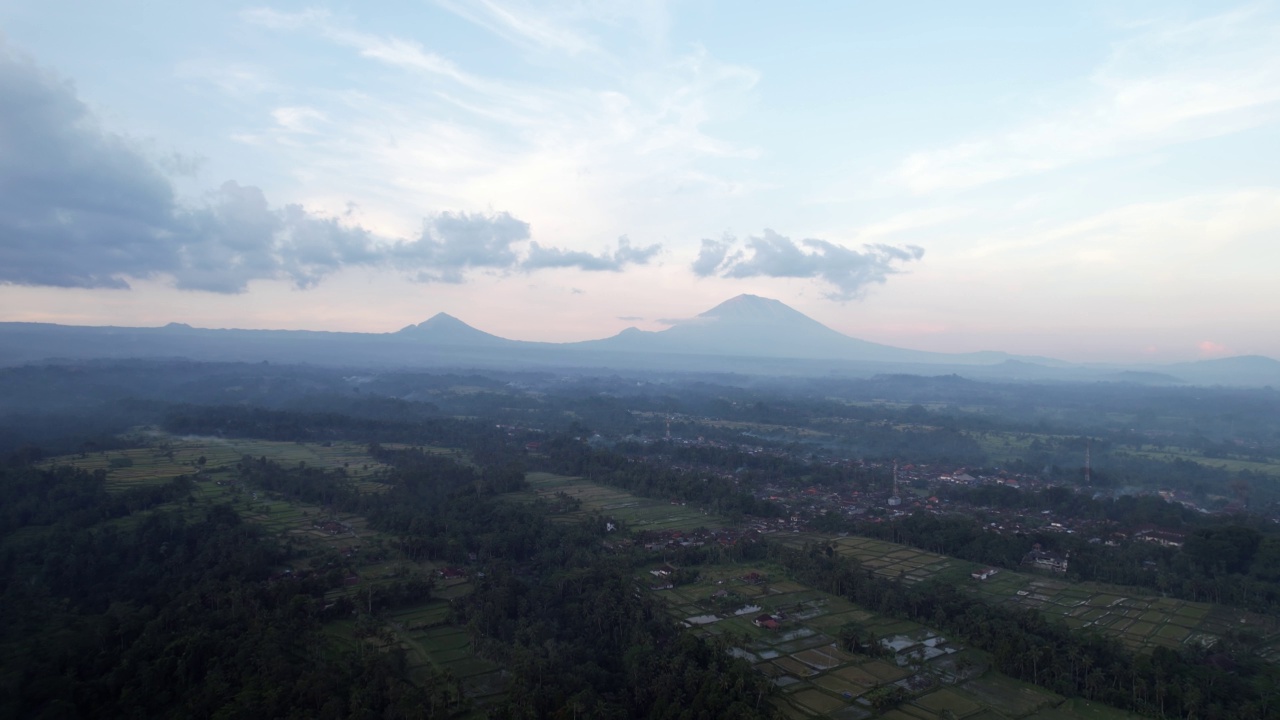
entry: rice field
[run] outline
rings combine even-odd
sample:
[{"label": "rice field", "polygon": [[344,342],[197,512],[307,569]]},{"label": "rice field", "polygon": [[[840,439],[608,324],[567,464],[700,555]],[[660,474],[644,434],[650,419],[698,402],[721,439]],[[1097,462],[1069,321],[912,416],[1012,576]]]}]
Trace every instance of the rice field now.
[{"label": "rice field", "polygon": [[[909,699],[879,717],[920,720],[1004,718],[1008,720],[1085,720],[1089,718],[1123,719],[1134,717],[1109,707],[1073,701],[990,670],[984,656],[918,623],[880,616],[845,600],[800,584],[782,575],[778,566],[741,564],[701,566],[699,579],[691,584],[653,592],[666,601],[669,614],[698,632],[722,636],[734,646],[732,652],[772,680],[782,693],[774,700],[783,716],[793,718],[861,719],[874,716],[870,698],[887,688],[902,687]],[[887,657],[874,658],[841,649],[836,638],[841,627],[853,621],[875,633],[890,651]],[[759,628],[753,622],[762,613],[785,617],[777,630]],[[648,573],[637,574],[638,585],[649,587]]]},{"label": "rice field", "polygon": [[394,630],[401,645],[407,652],[410,673],[417,677],[425,678],[438,673],[448,672],[459,681],[465,695],[480,704],[499,698],[505,693],[506,683],[499,666],[475,655],[469,636],[464,628],[447,623],[448,605],[446,600],[436,600],[425,605],[398,610],[386,617],[387,624]]},{"label": "rice field", "polygon": [[1280,477],[1280,463],[1270,462],[1262,462],[1237,458],[1208,458],[1193,450],[1178,448],[1171,448],[1162,450],[1127,450],[1116,454],[1122,456],[1126,455],[1167,462],[1172,462],[1176,460],[1190,461],[1206,467],[1213,467],[1222,468],[1231,472],[1237,472],[1246,470],[1275,477]]},{"label": "rice field", "polygon": [[711,528],[723,526],[723,521],[715,516],[707,515],[695,507],[671,502],[636,496],[621,489],[594,483],[582,478],[542,473],[529,473],[526,477],[530,487],[527,491],[512,493],[511,497],[531,502],[539,497],[553,503],[558,492],[582,502],[578,511],[557,516],[569,521],[575,521],[597,511],[606,516],[622,520],[631,531],[691,530],[701,527]]},{"label": "rice field", "polygon": [[1212,604],[1159,597],[1132,589],[1095,583],[1072,583],[1063,579],[1001,569],[994,577],[982,582],[969,576],[985,566],[885,541],[858,537],[836,537],[817,535],[796,535],[785,541],[795,547],[814,541],[833,543],[838,552],[854,558],[883,578],[900,578],[907,585],[931,578],[957,583],[997,603],[1034,609],[1062,619],[1072,628],[1091,628],[1116,637],[1132,650],[1149,651],[1157,647],[1175,648],[1190,644],[1211,645],[1232,628],[1248,627],[1265,636],[1273,654],[1280,654],[1280,626],[1276,619]]},{"label": "rice field", "polygon": [[47,461],[47,465],[69,465],[90,471],[101,469],[107,472],[107,490],[123,490],[141,485],[164,483],[180,475],[193,475],[201,471],[210,475],[232,468],[246,455],[256,458],[265,457],[286,466],[304,465],[333,470],[342,469],[364,489],[375,492],[385,488],[377,480],[388,468],[370,457],[364,445],[350,442],[318,443],[295,443],[234,438],[180,437],[156,433],[147,436],[147,447],[62,456]]}]

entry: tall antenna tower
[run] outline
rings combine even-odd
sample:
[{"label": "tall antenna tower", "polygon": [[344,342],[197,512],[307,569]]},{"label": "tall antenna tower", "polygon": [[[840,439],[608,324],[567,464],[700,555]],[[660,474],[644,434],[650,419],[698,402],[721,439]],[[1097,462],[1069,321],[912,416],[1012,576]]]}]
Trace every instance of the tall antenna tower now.
[{"label": "tall antenna tower", "polygon": [[901,504],[901,498],[899,493],[898,462],[896,457],[893,464],[893,493],[888,502],[889,505],[895,507]]},{"label": "tall antenna tower", "polygon": [[1091,438],[1086,438],[1085,469],[1085,482],[1086,486],[1091,485]]}]

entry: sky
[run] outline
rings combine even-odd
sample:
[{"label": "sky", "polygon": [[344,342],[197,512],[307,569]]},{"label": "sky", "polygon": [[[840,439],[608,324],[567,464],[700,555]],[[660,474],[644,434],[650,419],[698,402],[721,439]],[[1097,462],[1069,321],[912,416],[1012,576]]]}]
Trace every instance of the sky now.
[{"label": "sky", "polygon": [[90,325],[231,327],[390,332],[443,312],[504,338],[561,342],[607,337],[629,326],[657,331],[744,292],[777,299],[848,335],[901,347],[944,352],[995,350],[1089,362],[1166,362],[1251,354],[1280,358],[1280,9],[1276,2],[872,3],[448,0],[374,3],[94,2],[0,0],[0,320]]}]

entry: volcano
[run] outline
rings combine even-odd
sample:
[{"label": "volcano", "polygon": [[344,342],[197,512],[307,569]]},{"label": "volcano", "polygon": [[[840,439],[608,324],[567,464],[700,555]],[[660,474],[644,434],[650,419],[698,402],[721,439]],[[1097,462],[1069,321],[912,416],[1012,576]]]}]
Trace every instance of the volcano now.
[{"label": "volcano", "polygon": [[585,348],[643,353],[647,352],[746,357],[916,363],[928,363],[965,361],[991,363],[1005,359],[1000,353],[980,353],[973,357],[908,350],[861,340],[840,333],[777,300],[743,293],[691,318],[676,322],[666,330],[649,332],[630,328],[611,338],[574,344]]}]

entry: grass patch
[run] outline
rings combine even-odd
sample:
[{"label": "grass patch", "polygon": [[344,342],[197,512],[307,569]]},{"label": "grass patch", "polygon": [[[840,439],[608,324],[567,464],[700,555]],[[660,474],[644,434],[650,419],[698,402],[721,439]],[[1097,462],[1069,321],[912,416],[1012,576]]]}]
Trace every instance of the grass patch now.
[{"label": "grass patch", "polygon": [[798,692],[792,695],[793,700],[819,714],[828,714],[844,707],[849,704],[847,701],[815,688],[810,688]]},{"label": "grass patch", "polygon": [[1027,715],[1039,709],[1060,703],[1062,697],[1032,685],[995,673],[988,673],[982,677],[968,682],[961,686],[964,691],[984,705],[998,709],[1003,713],[1016,717]]},{"label": "grass patch", "polygon": [[951,689],[944,688],[916,699],[914,703],[933,713],[940,714],[949,709],[958,718],[977,712],[981,709],[980,705]]}]

